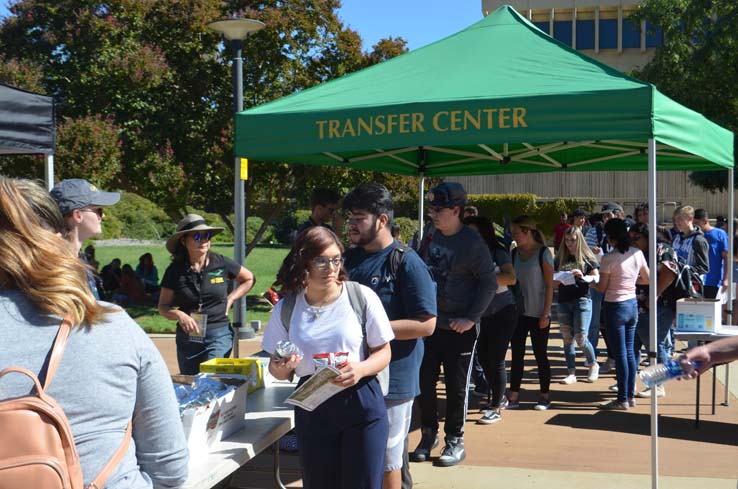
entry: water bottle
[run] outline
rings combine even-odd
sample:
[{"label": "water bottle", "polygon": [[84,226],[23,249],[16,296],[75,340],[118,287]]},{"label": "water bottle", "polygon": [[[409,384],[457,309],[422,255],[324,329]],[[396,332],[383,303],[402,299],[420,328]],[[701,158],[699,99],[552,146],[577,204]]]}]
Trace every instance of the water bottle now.
[{"label": "water bottle", "polygon": [[661,363],[644,368],[639,374],[640,377],[645,386],[650,389],[669,380],[680,377],[693,371],[701,366],[699,361],[689,362],[684,366],[679,360],[671,359],[665,363]]},{"label": "water bottle", "polygon": [[275,358],[280,360],[288,358],[293,354],[299,356],[297,357],[302,357],[303,355],[300,349],[293,343],[287,340],[282,340],[277,343],[275,350]]}]

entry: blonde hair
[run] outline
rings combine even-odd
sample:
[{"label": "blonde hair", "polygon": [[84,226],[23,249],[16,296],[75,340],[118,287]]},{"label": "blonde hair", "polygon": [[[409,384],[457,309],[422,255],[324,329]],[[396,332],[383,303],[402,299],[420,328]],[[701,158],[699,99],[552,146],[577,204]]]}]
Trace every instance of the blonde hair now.
[{"label": "blonde hair", "polygon": [[[564,264],[566,264],[570,257],[573,257],[576,264],[583,271],[585,263],[586,262],[593,265],[598,263],[597,257],[593,253],[587,244],[585,239],[580,229],[576,226],[572,226],[566,230],[560,245],[558,254],[559,258],[559,269],[563,269]],[[565,242],[567,236],[574,236],[577,242],[576,254],[571,254]]]},{"label": "blonde hair", "polygon": [[533,237],[535,241],[541,245],[545,246],[545,237],[542,232],[538,229],[535,221],[530,216],[522,215],[517,217],[513,220],[511,224],[516,226],[523,230],[527,230],[531,232]]},{"label": "blonde hair", "polygon": [[695,210],[692,206],[684,205],[676,208],[673,214],[673,217],[678,216],[682,216],[690,218],[690,219],[694,219],[695,214]]},{"label": "blonde hair", "polygon": [[26,180],[13,179],[0,176],[0,250],[0,287],[17,289],[24,293],[39,309],[51,315],[70,316],[73,325],[100,323],[104,314],[116,309],[100,306],[89,288],[84,265],[74,254],[68,243],[58,235],[57,223],[60,216],[57,205],[46,191],[36,183]]}]

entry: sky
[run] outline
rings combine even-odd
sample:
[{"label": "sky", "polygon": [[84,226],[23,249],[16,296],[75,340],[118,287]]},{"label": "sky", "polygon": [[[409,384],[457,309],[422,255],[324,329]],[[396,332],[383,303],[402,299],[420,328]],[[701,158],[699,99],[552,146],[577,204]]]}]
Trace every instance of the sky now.
[{"label": "sky", "polygon": [[364,51],[370,51],[372,46],[381,39],[388,37],[403,37],[408,43],[408,48],[412,50],[442,39],[482,19],[482,0],[342,0],[343,5],[338,14],[343,22],[361,35]]}]

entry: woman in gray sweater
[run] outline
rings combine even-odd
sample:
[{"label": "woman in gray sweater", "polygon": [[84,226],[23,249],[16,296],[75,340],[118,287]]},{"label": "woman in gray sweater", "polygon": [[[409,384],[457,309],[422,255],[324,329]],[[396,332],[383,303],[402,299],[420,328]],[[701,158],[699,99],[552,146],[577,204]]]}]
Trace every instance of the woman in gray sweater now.
[{"label": "woman in gray sweater", "polygon": [[[120,445],[128,424],[132,420],[133,442],[105,485],[106,489],[138,489],[180,487],[187,479],[188,453],[171,381],[161,355],[141,329],[124,311],[96,301],[88,287],[84,267],[61,236],[63,221],[56,205],[45,190],[33,182],[0,177],[0,283],[0,369],[10,366],[22,366],[38,375],[59,329],[62,316],[70,316],[74,326],[54,379],[47,391],[60,405],[70,422],[86,485],[97,475]],[[18,375],[8,375],[0,379],[0,400],[28,394],[32,384],[28,378]]]}]

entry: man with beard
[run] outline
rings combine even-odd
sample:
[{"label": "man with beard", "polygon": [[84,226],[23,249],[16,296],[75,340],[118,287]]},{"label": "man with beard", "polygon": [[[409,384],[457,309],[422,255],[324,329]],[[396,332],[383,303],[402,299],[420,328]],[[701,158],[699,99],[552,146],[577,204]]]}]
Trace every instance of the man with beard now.
[{"label": "man with beard", "polygon": [[410,458],[416,462],[428,461],[432,449],[438,442],[438,418],[436,386],[442,364],[446,388],[445,446],[435,465],[444,467],[456,465],[465,459],[464,439],[464,426],[467,409],[471,359],[474,353],[480,320],[496,292],[497,286],[495,266],[486,243],[480,235],[462,223],[463,210],[467,202],[466,190],[458,183],[444,182],[431,190],[427,195],[430,214],[436,230],[429,244],[426,261],[437,284],[438,315],[435,332],[425,340],[425,351],[420,373],[421,393],[419,399],[422,430],[422,439]]},{"label": "man with beard", "polygon": [[407,436],[410,426],[413,400],[419,393],[419,371],[424,351],[422,337],[432,334],[435,326],[436,304],[435,287],[427,267],[414,251],[404,247],[392,237],[393,202],[390,193],[384,186],[374,183],[366,183],[357,187],[344,198],[343,207],[348,213],[349,228],[349,239],[355,246],[345,253],[345,265],[351,279],[373,289],[380,298],[390,320],[395,337],[391,342],[392,358],[389,368],[389,390],[385,398],[389,423],[389,435],[385,458],[384,489],[398,489],[402,487],[412,487],[407,455]]}]

